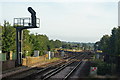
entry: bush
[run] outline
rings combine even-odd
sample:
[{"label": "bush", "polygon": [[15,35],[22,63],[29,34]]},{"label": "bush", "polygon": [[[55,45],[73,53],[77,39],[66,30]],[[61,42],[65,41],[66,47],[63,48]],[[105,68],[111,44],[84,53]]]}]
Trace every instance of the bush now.
[{"label": "bush", "polygon": [[94,66],[98,67],[97,74],[100,75],[104,75],[111,74],[111,66],[113,65],[109,64],[106,64],[108,63],[98,60],[96,60]]}]

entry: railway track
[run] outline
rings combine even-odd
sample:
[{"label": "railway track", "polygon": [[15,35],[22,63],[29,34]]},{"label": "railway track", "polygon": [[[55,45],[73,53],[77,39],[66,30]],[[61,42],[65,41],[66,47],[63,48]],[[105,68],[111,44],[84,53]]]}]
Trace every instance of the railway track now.
[{"label": "railway track", "polygon": [[82,59],[83,59],[87,56],[82,56],[84,57],[79,60],[76,60],[73,62],[69,64],[62,70],[54,75],[49,77],[50,78],[45,78],[42,80],[48,80],[46,79],[50,80],[48,79],[52,80],[56,79],[63,80],[69,80],[72,73],[73,75],[74,72],[77,68],[79,66],[82,64]]},{"label": "railway track", "polygon": [[62,70],[66,67],[73,63],[73,61],[71,61],[67,63],[62,65],[61,66],[50,71],[44,74],[40,77],[36,77],[38,78],[42,78],[40,79],[45,80],[49,78]]},{"label": "railway track", "polygon": [[76,66],[65,76],[63,80],[69,80],[69,78],[73,72],[77,69],[78,66],[80,66],[81,63],[82,65],[82,61],[80,61],[77,65],[77,66]]},{"label": "railway track", "polygon": [[[74,59],[71,61],[67,62],[67,63],[62,65],[59,67],[47,72],[48,73],[44,73],[40,75],[38,75],[33,79],[38,80],[45,80],[49,79],[47,80],[51,79],[51,80],[56,78],[56,77],[52,77],[55,76],[60,76],[58,77],[57,78],[58,79],[59,78],[60,80],[60,78],[63,79],[61,78],[62,76],[57,73],[59,73],[63,71],[68,67],[70,66],[74,66],[76,67],[71,67],[73,68],[69,71],[71,72],[68,72],[66,76],[63,78],[64,80],[68,79],[68,78],[74,71],[82,62],[81,60],[85,58],[85,55],[81,55],[83,56],[79,56],[75,57],[79,59],[80,58],[82,59],[79,60]],[[82,58],[82,57],[83,57],[84,58]],[[77,65],[78,66],[76,66],[76,65]]]},{"label": "railway track", "polygon": [[[38,67],[40,66],[32,68],[28,69],[27,68],[24,72],[24,70],[19,72],[20,73],[16,73],[12,72],[14,74],[3,76],[2,80],[16,79],[19,80],[23,79],[27,77],[31,77],[31,75],[34,75],[40,73],[44,71],[47,71],[54,68],[55,67],[61,66],[60,65],[65,63],[67,61],[75,57],[76,56],[72,57],[69,57],[59,62],[53,62],[51,65],[51,63],[46,65],[48,66],[44,68],[42,67]],[[21,70],[22,70],[22,69],[21,68]]]},{"label": "railway track", "polygon": [[73,57],[67,58],[65,62],[61,62],[57,63],[54,65],[50,65],[44,68],[35,67],[35,68],[19,74],[13,75],[2,79],[5,80],[3,79],[7,80],[5,79],[9,80],[10,79],[25,80],[38,80],[36,79],[42,80],[46,80],[52,78],[54,78],[52,77],[56,75],[60,72],[61,72],[66,68],[72,65],[74,65],[74,67],[70,70],[72,71],[70,71],[65,75],[63,79],[66,80],[68,79],[71,74],[75,71],[78,66],[80,66],[81,62],[82,64],[82,59],[83,59],[88,55],[84,54],[77,54],[77,55]]}]

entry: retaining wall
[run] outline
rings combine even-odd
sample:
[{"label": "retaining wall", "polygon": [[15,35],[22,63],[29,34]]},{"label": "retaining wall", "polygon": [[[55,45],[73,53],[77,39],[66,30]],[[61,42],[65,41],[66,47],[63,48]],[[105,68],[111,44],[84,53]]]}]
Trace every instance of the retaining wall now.
[{"label": "retaining wall", "polygon": [[46,58],[45,56],[41,56],[37,57],[29,57],[21,59],[23,60],[22,63],[23,61],[22,65],[27,66],[40,62],[44,61]]},{"label": "retaining wall", "polygon": [[2,71],[10,69],[15,67],[15,60],[9,60],[5,61],[2,61]]}]

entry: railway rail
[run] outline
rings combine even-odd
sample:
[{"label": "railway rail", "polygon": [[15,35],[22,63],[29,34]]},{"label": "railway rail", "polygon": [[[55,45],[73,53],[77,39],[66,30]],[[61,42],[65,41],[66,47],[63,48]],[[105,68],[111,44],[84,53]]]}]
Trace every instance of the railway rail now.
[{"label": "railway rail", "polygon": [[[70,61],[65,64],[61,65],[61,66],[50,71],[46,73],[40,74],[42,75],[37,75],[37,77],[35,77],[35,80],[39,80],[37,79],[42,80],[46,80],[51,78],[55,75],[57,74],[60,75],[58,73],[62,71],[67,67],[71,66],[72,65],[78,65],[74,67],[73,67],[71,71],[64,77],[66,78],[62,78],[65,80],[68,79],[68,78],[73,72],[82,62],[81,60],[85,58],[85,55],[82,55],[80,56],[74,57],[79,59],[81,57],[81,59],[80,60],[76,60],[74,59]],[[79,61],[80,61],[80,62],[79,63]]]},{"label": "railway rail", "polygon": [[23,72],[19,74],[14,74],[16,75],[9,76],[5,78],[3,78],[3,80],[6,79],[4,80],[8,79],[7,80],[11,79],[24,80],[29,80],[27,79],[32,80],[36,80],[37,79],[42,80],[46,80],[53,77],[55,75],[62,71],[67,67],[71,65],[74,65],[74,69],[73,67],[72,70],[67,73],[67,75],[62,79],[67,80],[71,74],[75,71],[78,66],[80,66],[81,62],[82,64],[82,59],[83,59],[88,55],[86,54],[75,54],[77,55],[69,58],[66,58],[66,60],[62,62],[56,63],[53,65],[53,64],[48,66],[44,68],[38,67],[36,67],[27,71]]},{"label": "railway rail", "polygon": [[[74,72],[77,68],[79,66],[82,64],[82,59],[86,59],[84,58],[88,55],[84,55],[80,57],[77,57],[81,59],[79,60],[76,60],[70,64],[65,67],[65,69],[61,70],[61,72],[57,74],[53,75],[55,76],[49,77],[49,78],[54,79],[60,79],[65,80],[69,80],[69,79],[72,73],[73,75]],[[48,78],[43,79],[45,80],[48,79]],[[82,57],[83,58],[81,58],[81,57]],[[70,67],[71,66],[73,67]],[[63,75],[63,73],[64,73],[64,74]]]}]

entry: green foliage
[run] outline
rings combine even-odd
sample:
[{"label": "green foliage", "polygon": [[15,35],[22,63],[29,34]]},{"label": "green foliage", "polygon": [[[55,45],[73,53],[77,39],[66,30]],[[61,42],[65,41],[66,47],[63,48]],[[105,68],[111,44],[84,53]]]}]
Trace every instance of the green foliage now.
[{"label": "green foliage", "polygon": [[101,41],[96,42],[94,46],[95,46],[95,49],[98,49],[99,51],[99,49],[103,51],[103,52],[108,54],[117,56],[120,55],[120,27],[116,28],[113,28],[112,30],[112,34],[110,36],[106,35],[103,36],[100,40]]},{"label": "green foliage", "polygon": [[32,52],[33,51],[31,51],[33,46],[32,45],[30,42],[30,38],[29,31],[27,30],[23,30],[23,41],[22,45],[23,43],[22,49],[23,55],[26,56],[30,56]]},{"label": "green foliage", "polygon": [[109,50],[109,36],[108,35],[104,35],[101,39],[100,42],[101,42],[100,46],[101,45],[100,49],[101,47],[101,50],[107,53]]},{"label": "green foliage", "polygon": [[93,66],[97,67],[98,68],[97,73],[99,75],[104,75],[111,74],[111,70],[112,66],[111,64],[107,64],[107,63],[99,60],[95,60],[95,64]]},{"label": "green foliage", "polygon": [[115,53],[116,55],[120,55],[120,27],[117,28],[115,39],[116,38],[114,43],[115,45]]},{"label": "green foliage", "polygon": [[110,38],[110,44],[109,42],[110,48],[110,54],[116,53],[115,52],[116,42],[117,34],[116,36],[117,32],[117,28],[113,28],[112,30],[112,34]]},{"label": "green foliage", "polygon": [[11,51],[15,51],[15,39],[16,33],[15,32],[15,28],[14,28],[9,24],[10,23],[5,21],[4,24],[4,26],[2,26],[2,51],[3,53],[7,53]]},{"label": "green foliage", "polygon": [[104,59],[106,63],[113,64],[117,65],[116,66],[116,71],[119,72],[120,70],[120,64],[119,60],[120,52],[120,27],[116,28],[113,28],[112,30],[112,34],[110,36],[106,35],[102,37],[100,41],[95,43],[95,45],[94,45],[96,50],[100,49],[101,51],[102,49],[103,53],[105,53]]},{"label": "green foliage", "polygon": [[[29,56],[33,55],[34,51],[34,50],[38,50],[40,51],[40,55],[46,54],[44,53],[47,51],[52,51],[56,48],[60,48],[73,49],[83,49],[84,46],[86,49],[91,47],[91,44],[89,43],[82,43],[66,42],[62,42],[59,40],[49,40],[49,39],[46,35],[36,34],[38,33],[34,34],[30,34],[30,31],[26,29],[21,33],[23,33],[22,44],[22,51],[23,57]],[[1,30],[2,28],[2,33],[0,34],[2,37],[2,39],[0,39],[2,42],[2,52],[4,53],[8,53],[8,55],[10,51],[13,51],[13,53],[16,53],[16,29],[12,26],[8,23],[10,22],[5,21],[4,24],[4,26],[0,26]]]},{"label": "green foliage", "polygon": [[55,48],[59,48],[63,45],[62,44],[60,40],[55,40],[54,43]]},{"label": "green foliage", "polygon": [[[38,50],[40,51],[40,55],[42,55],[46,52],[44,51],[49,51],[54,49],[55,48],[60,48],[62,46],[62,42],[59,40],[54,40],[56,41],[50,40],[49,39],[46,35],[34,34],[30,34],[30,31],[26,29],[24,30],[23,31],[23,37],[22,41],[23,39],[22,46],[22,51],[24,58],[25,56],[29,56],[33,55],[34,51],[34,50]],[[2,37],[2,39],[0,39],[2,43],[2,52],[5,53],[9,53],[10,51],[14,51],[12,52],[17,53],[15,52],[16,50],[16,29],[7,22],[5,20],[4,25],[5,26],[0,26],[1,30],[2,28],[2,33],[0,34]]]}]

